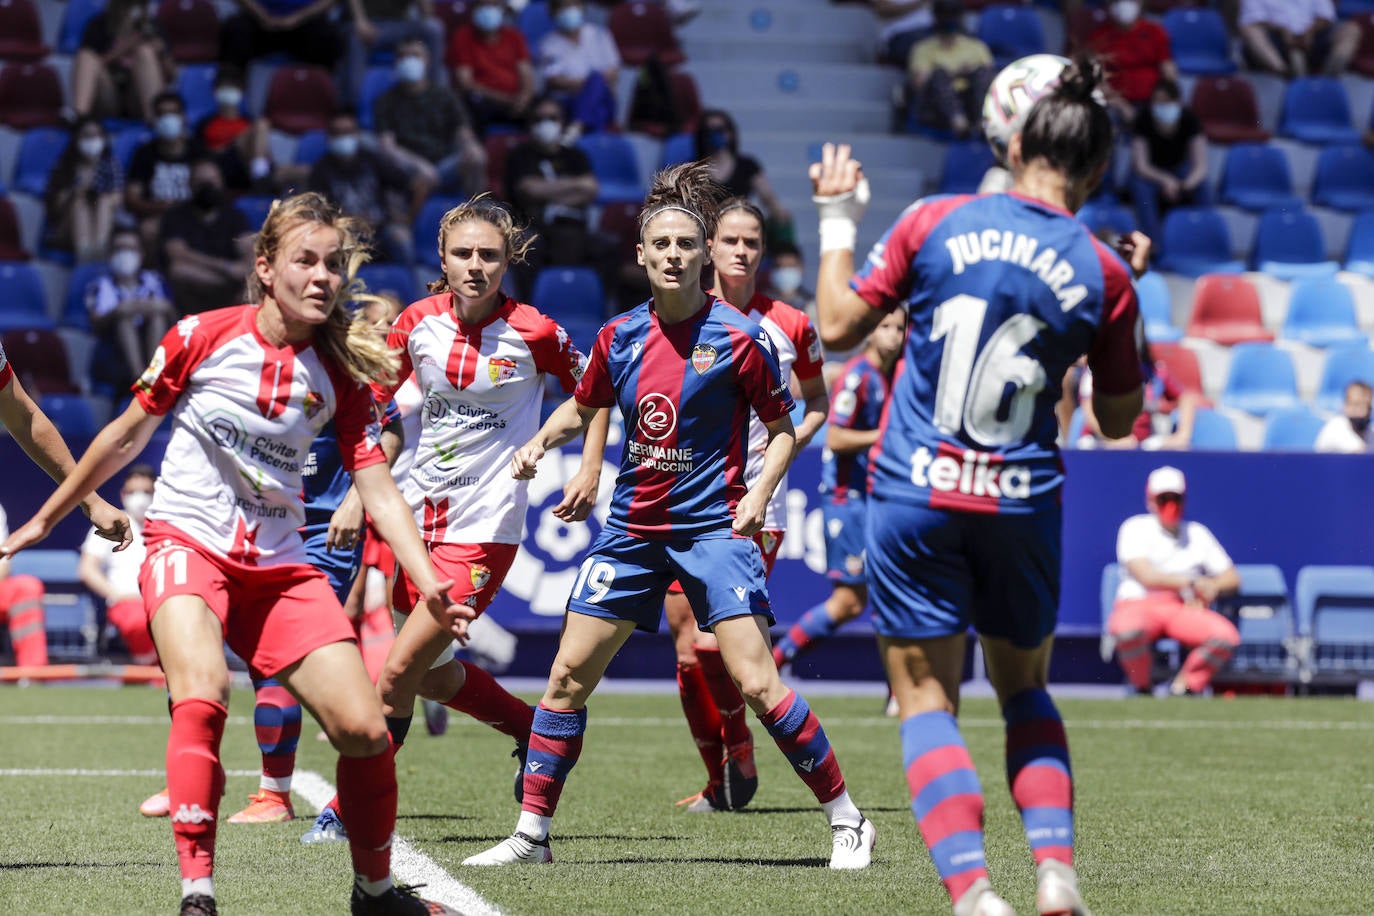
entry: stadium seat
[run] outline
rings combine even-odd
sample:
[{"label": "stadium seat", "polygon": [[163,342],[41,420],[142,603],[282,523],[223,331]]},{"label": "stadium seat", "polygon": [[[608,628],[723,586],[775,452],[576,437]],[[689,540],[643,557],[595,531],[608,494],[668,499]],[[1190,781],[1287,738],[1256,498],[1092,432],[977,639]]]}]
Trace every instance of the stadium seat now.
[{"label": "stadium seat", "polygon": [[26,131],[33,128],[54,127],[60,123],[65,100],[63,85],[57,72],[50,64],[26,62],[6,64],[0,71],[0,124],[19,130]]},{"label": "stadium seat", "polygon": [[1271,133],[1263,128],[1255,94],[1249,82],[1243,76],[1202,76],[1197,79],[1191,94],[1191,106],[1202,123],[1204,132],[1209,140],[1220,143],[1251,142],[1262,143],[1270,139]]},{"label": "stadium seat", "polygon": [[30,256],[23,246],[22,237],[17,216],[13,205],[7,197],[0,197],[0,261],[27,261]]},{"label": "stadium seat", "polygon": [[1295,622],[1286,581],[1280,568],[1272,564],[1237,564],[1236,569],[1241,581],[1238,591],[1217,600],[1216,608],[1235,623],[1242,639],[1220,679],[1229,680],[1237,676],[1265,678],[1294,678],[1298,673],[1300,658],[1295,649]]},{"label": "stadium seat", "polygon": [[1309,662],[1313,679],[1366,677],[1374,672],[1374,567],[1308,565],[1299,570],[1295,588],[1299,633],[1311,639]]},{"label": "stadium seat", "polygon": [[686,57],[679,44],[666,8],[663,4],[636,0],[612,7],[608,27],[615,41],[624,64],[630,67],[639,67],[655,55],[663,65],[670,67],[685,61]]},{"label": "stadium seat", "polygon": [[414,273],[409,266],[403,264],[385,263],[366,263],[358,271],[358,277],[363,281],[370,292],[394,294],[404,306],[416,301],[424,296],[416,284]]},{"label": "stadium seat", "polygon": [[0,60],[17,61],[38,61],[48,54],[49,48],[43,39],[42,26],[38,11],[32,0],[5,0],[0,5]]},{"label": "stadium seat", "polygon": [[1223,406],[1264,417],[1275,411],[1293,407],[1299,404],[1293,359],[1288,352],[1267,343],[1239,343],[1233,346],[1228,376],[1220,401]]},{"label": "stadium seat", "polygon": [[395,68],[388,65],[375,65],[367,67],[359,94],[357,113],[359,127],[370,132],[375,129],[374,107],[376,100],[396,82]]},{"label": "stadium seat", "polygon": [[1237,447],[1236,433],[1231,420],[1224,414],[1209,408],[1198,408],[1195,414],[1193,432],[1189,445],[1190,449],[1198,451],[1235,451]]},{"label": "stadium seat", "polygon": [[468,198],[458,196],[436,195],[428,198],[417,215],[412,228],[412,235],[417,264],[436,269],[441,268],[442,264],[437,245],[437,229],[444,213],[463,202]]},{"label": "stadium seat", "polygon": [[1309,143],[1322,144],[1359,142],[1359,132],[1353,128],[1349,99],[1343,84],[1336,78],[1306,77],[1290,80],[1285,91],[1278,133]]},{"label": "stadium seat", "polygon": [[76,265],[68,277],[61,315],[59,321],[60,327],[83,331],[91,331],[86,299],[87,287],[108,270],[108,264],[94,261]]},{"label": "stadium seat", "polygon": [[648,134],[655,137],[665,137],[676,132],[694,132],[702,110],[699,86],[693,75],[685,69],[676,69],[669,73],[669,84],[673,105],[673,117],[671,121],[636,117],[633,108],[624,114],[628,121],[628,129],[634,132]]},{"label": "stadium seat", "polygon": [[4,290],[4,307],[0,309],[0,331],[31,328],[50,329],[56,326],[46,311],[44,288],[42,279],[36,267],[27,262],[0,262],[0,290]]},{"label": "stadium seat", "polygon": [[273,128],[294,134],[327,128],[329,117],[338,105],[333,79],[328,70],[320,67],[297,65],[280,66],[274,73],[269,85],[265,107],[265,114]]},{"label": "stadium seat", "polygon": [[312,165],[326,154],[328,140],[327,131],[321,130],[314,130],[303,133],[299,138],[293,154],[294,163],[304,165]]},{"label": "stadium seat", "polygon": [[484,138],[484,146],[487,156],[487,178],[488,188],[498,197],[503,198],[507,197],[505,183],[507,160],[512,150],[528,139],[523,133],[508,132],[490,133]]},{"label": "stadium seat", "polygon": [[217,73],[217,65],[213,63],[189,63],[179,67],[177,89],[185,104],[188,124],[195,125],[216,111],[217,105],[214,99],[214,83]]},{"label": "stadium seat", "polygon": [[1323,148],[1318,156],[1312,194],[1312,204],[1350,211],[1361,211],[1374,207],[1374,153],[1361,145],[1335,145]]},{"label": "stadium seat", "polygon": [[1251,260],[1254,269],[1285,280],[1294,280],[1302,277],[1334,274],[1339,267],[1337,263],[1326,259],[1326,249],[1321,228],[1312,213],[1299,209],[1273,209],[1262,214],[1257,225]]},{"label": "stadium seat", "polygon": [[459,28],[469,22],[470,16],[470,4],[465,0],[438,0],[433,6],[435,17],[443,23],[445,36],[451,36]]},{"label": "stadium seat", "polygon": [[1200,277],[1195,285],[1192,311],[1187,328],[1187,336],[1204,338],[1226,346],[1248,341],[1272,341],[1274,336],[1263,324],[1258,292],[1246,277],[1230,274],[1207,274]]},{"label": "stadium seat", "polygon": [[1160,269],[1193,277],[1208,273],[1240,273],[1246,268],[1242,261],[1232,259],[1230,235],[1224,220],[1214,209],[1206,207],[1179,207],[1169,211],[1165,216],[1161,231],[1161,246],[1163,253],[1156,261],[1156,266]]},{"label": "stadium seat", "polygon": [[1088,38],[1097,28],[1110,22],[1108,11],[1104,7],[1075,4],[1065,23],[1065,53],[1070,55],[1076,51],[1086,47]]},{"label": "stadium seat", "polygon": [[1183,332],[1171,322],[1171,300],[1165,279],[1158,273],[1150,271],[1136,280],[1136,290],[1140,312],[1144,323],[1146,339],[1152,342],[1175,342],[1183,338]]},{"label": "stadium seat", "polygon": [[1297,280],[1292,286],[1287,313],[1281,334],[1283,338],[1297,341],[1318,347],[1328,347],[1357,342],[1363,343],[1366,338],[1357,325],[1353,298],[1349,288],[1333,277],[1310,277]]},{"label": "stadium seat", "polygon": [[1216,9],[1188,7],[1170,10],[1162,18],[1162,24],[1168,33],[1174,60],[1180,72],[1192,75],[1221,75],[1235,72],[1236,66],[1231,56],[1229,35],[1224,21]]},{"label": "stadium seat", "polygon": [[[553,266],[541,269],[534,281],[530,303],[534,307],[562,324],[593,321],[599,326],[605,319],[605,296],[600,279],[592,268]],[[580,346],[589,347],[591,342],[575,338]]]},{"label": "stadium seat", "polygon": [[1120,235],[1128,235],[1138,227],[1133,210],[1109,197],[1105,199],[1091,199],[1081,207],[1076,214],[1077,218],[1095,232],[1107,228]]},{"label": "stadium seat", "polygon": [[249,227],[257,227],[262,225],[270,210],[274,198],[270,195],[243,195],[234,199],[234,206],[243,214]]},{"label": "stadium seat", "polygon": [[660,168],[665,168],[679,163],[693,161],[696,151],[694,134],[689,132],[682,132],[673,134],[665,138],[661,149]]},{"label": "stadium seat", "polygon": [[105,0],[67,0],[59,28],[57,48],[59,54],[74,55],[78,50],[82,36],[90,19],[104,10]]},{"label": "stadium seat", "polygon": [[622,263],[633,263],[635,256],[635,247],[639,239],[639,227],[638,218],[641,204],[627,201],[615,204],[611,204],[601,208],[597,227],[600,232],[615,240],[615,252]]},{"label": "stadium seat", "polygon": [[1352,222],[1345,255],[1344,269],[1368,277],[1374,278],[1374,208],[1358,213]]},{"label": "stadium seat", "polygon": [[1359,345],[1334,348],[1328,351],[1314,403],[1319,410],[1335,412],[1340,410],[1344,399],[1344,391],[1350,382],[1359,380],[1374,386],[1374,351],[1366,345]]},{"label": "stadium seat", "polygon": [[198,63],[217,60],[219,48],[219,21],[214,4],[208,0],[163,0],[157,4],[156,22],[171,54],[178,63]]},{"label": "stadium seat", "polygon": [[1355,56],[1350,65],[1350,69],[1359,74],[1366,77],[1374,77],[1374,12],[1362,11],[1349,17],[1359,28],[1361,32],[1361,40]]},{"label": "stadium seat", "polygon": [[555,28],[547,3],[543,0],[530,0],[518,14],[516,24],[525,37],[533,56],[537,59],[539,55],[538,48],[543,38]]},{"label": "stadium seat", "polygon": [[942,193],[958,194],[975,193],[987,169],[995,164],[994,156],[986,142],[980,139],[951,143],[946,148],[938,191]]},{"label": "stadium seat", "polygon": [[635,152],[629,141],[623,135],[602,133],[582,136],[576,144],[588,157],[599,184],[597,203],[601,204],[629,200],[642,201],[645,195],[645,189],[641,181]]},{"label": "stadium seat", "polygon": [[1262,447],[1264,451],[1311,451],[1324,421],[1304,405],[1275,412],[1266,419]]},{"label": "stadium seat", "polygon": [[122,128],[111,137],[111,146],[116,159],[126,171],[137,148],[153,138],[153,132],[143,125],[130,125]]},{"label": "stadium seat", "polygon": [[992,50],[998,69],[1026,55],[1048,51],[1042,23],[1037,12],[1031,7],[1006,4],[996,4],[984,8],[979,16],[976,35]]},{"label": "stadium seat", "polygon": [[90,405],[83,395],[76,393],[50,393],[45,389],[40,405],[43,411],[52,421],[64,438],[70,441],[89,440],[100,430]]},{"label": "stadium seat", "polygon": [[73,393],[79,389],[74,384],[65,346],[55,330],[35,327],[0,332],[0,344],[16,367],[21,367],[25,387],[32,387],[34,396]]},{"label": "stadium seat", "polygon": [[1152,340],[1149,345],[1150,355],[1156,362],[1163,363],[1167,370],[1169,377],[1185,390],[1201,393],[1203,389],[1200,365],[1196,355],[1192,350],[1179,344]]},{"label": "stadium seat", "polygon": [[1275,146],[1253,143],[1238,143],[1226,150],[1220,185],[1219,198],[1221,202],[1254,211],[1262,211],[1274,208],[1300,208],[1303,201],[1293,192],[1293,182],[1287,158],[1283,150]]},{"label": "stadium seat", "polygon": [[77,575],[79,552],[71,549],[28,549],[14,556],[11,561],[11,573],[32,575],[43,581],[45,589],[44,604],[44,619],[50,661],[89,660],[96,656],[99,637],[95,602]]}]

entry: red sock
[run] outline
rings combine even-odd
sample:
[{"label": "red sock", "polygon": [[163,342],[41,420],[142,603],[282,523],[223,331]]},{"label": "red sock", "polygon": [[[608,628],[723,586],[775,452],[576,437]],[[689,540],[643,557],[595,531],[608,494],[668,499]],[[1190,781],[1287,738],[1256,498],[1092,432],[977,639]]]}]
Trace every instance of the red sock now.
[{"label": "red sock", "polygon": [[679,663],[677,667],[677,679],[681,703],[689,728],[708,773],[708,784],[721,785],[724,780],[724,748],[721,736],[721,717],[712,699],[700,664],[687,665]]},{"label": "red sock", "polygon": [[116,627],[135,664],[157,664],[157,653],[149,629],[148,617],[142,601],[138,599],[132,599],[117,602],[107,608],[107,620]]},{"label": "red sock", "polygon": [[721,720],[721,732],[725,745],[732,746],[751,741],[751,734],[747,726],[746,707],[743,698],[725,666],[718,648],[705,648],[697,647],[696,651],[703,675],[713,700],[719,711]]},{"label": "red sock", "polygon": [[391,844],[395,826],[398,794],[392,746],[388,740],[388,747],[381,753],[367,758],[340,757],[337,766],[338,795],[336,799],[339,815],[345,826],[355,873],[370,881],[380,881],[390,876]]},{"label": "red sock", "polygon": [[46,639],[43,603],[45,590],[41,580],[31,575],[15,575],[0,581],[0,611],[8,610],[8,630],[17,666],[46,666],[49,662]]},{"label": "red sock", "polygon": [[215,701],[193,698],[173,703],[171,726],[167,744],[166,765],[172,825],[182,878],[203,878],[212,876],[218,806],[223,790],[225,778],[219,759],[219,748],[227,716],[227,707]]},{"label": "red sock", "polygon": [[467,714],[522,743],[528,742],[535,712],[531,706],[508,692],[485,670],[466,662],[462,662],[466,677],[464,686],[443,705]]}]

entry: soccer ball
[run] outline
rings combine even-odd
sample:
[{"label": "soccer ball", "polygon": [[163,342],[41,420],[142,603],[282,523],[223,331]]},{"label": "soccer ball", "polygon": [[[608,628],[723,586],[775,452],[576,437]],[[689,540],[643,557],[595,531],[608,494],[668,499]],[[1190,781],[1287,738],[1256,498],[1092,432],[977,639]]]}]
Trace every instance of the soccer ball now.
[{"label": "soccer ball", "polygon": [[1033,105],[1057,86],[1061,73],[1071,63],[1066,57],[1050,54],[1035,54],[1018,59],[1001,70],[993,80],[986,94],[983,107],[983,130],[999,164],[1005,165],[1008,146],[1011,136],[1022,129]]}]

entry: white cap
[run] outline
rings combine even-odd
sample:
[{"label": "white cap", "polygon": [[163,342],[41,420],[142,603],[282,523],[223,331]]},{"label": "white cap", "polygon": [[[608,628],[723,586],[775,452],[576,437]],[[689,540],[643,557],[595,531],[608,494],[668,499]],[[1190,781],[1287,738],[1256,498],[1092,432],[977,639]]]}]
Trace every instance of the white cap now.
[{"label": "white cap", "polygon": [[1163,466],[1152,471],[1147,480],[1147,495],[1154,496],[1165,493],[1174,493],[1182,495],[1186,492],[1186,481],[1183,473],[1178,469],[1171,466]]}]

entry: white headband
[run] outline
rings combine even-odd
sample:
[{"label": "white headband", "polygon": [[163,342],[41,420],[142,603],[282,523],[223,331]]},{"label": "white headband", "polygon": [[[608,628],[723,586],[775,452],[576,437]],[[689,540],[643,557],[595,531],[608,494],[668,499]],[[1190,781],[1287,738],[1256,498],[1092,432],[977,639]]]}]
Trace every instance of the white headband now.
[{"label": "white headband", "polygon": [[644,220],[643,224],[646,228],[648,223],[655,217],[663,212],[670,210],[676,210],[686,213],[699,223],[702,229],[704,236],[708,235],[704,222],[701,216],[684,206],[676,204],[667,204],[651,212]]}]

